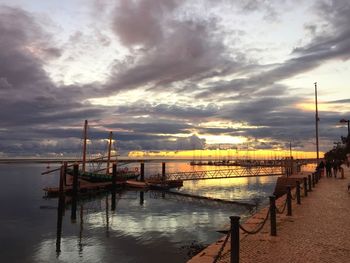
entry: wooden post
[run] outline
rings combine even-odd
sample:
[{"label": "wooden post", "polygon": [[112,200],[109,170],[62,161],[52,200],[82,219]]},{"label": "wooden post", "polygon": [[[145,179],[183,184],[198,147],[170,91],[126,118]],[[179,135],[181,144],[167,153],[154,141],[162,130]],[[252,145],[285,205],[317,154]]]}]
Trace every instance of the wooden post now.
[{"label": "wooden post", "polygon": [[165,182],[166,176],[166,163],[164,162],[162,162],[162,182]]},{"label": "wooden post", "polygon": [[232,216],[230,217],[231,227],[231,263],[239,263],[239,251],[240,247],[239,240],[240,242],[239,233],[239,225],[240,217],[238,216]]},{"label": "wooden post", "polygon": [[141,162],[140,167],[140,171],[141,177],[140,179],[143,183],[144,181],[144,162]]},{"label": "wooden post", "polygon": [[78,180],[79,166],[78,164],[74,164],[73,171],[73,182],[72,197],[71,214],[71,219],[72,223],[75,223],[76,221],[77,200],[78,186]]},{"label": "wooden post", "polygon": [[79,166],[78,164],[74,164],[73,171],[73,184],[72,193],[73,195],[77,195],[78,191],[78,180],[79,170]]},{"label": "wooden post", "polygon": [[63,215],[65,207],[65,198],[63,189],[64,179],[64,166],[61,166],[60,174],[59,191],[58,207],[57,212],[57,216],[56,235],[56,250],[57,256],[60,254],[61,250],[61,241],[62,227],[62,223]]},{"label": "wooden post", "polygon": [[287,216],[292,216],[292,199],[291,190],[291,186],[287,186]]},{"label": "wooden post", "polygon": [[140,205],[143,206],[144,202],[144,192],[142,191],[140,191]]},{"label": "wooden post", "polygon": [[68,165],[66,161],[64,163],[64,185],[67,186],[67,167]]},{"label": "wooden post", "polygon": [[275,196],[271,196],[269,197],[270,201],[270,232],[271,236],[275,236],[277,235],[276,222],[276,207],[275,202],[276,198]]},{"label": "wooden post", "polygon": [[63,166],[61,166],[60,172],[59,187],[59,198],[61,198],[64,193],[64,183],[65,171],[65,167]]},{"label": "wooden post", "polygon": [[300,181],[296,181],[296,194],[297,204],[299,204],[300,206],[301,202],[301,196],[300,189],[301,191],[300,186]]}]

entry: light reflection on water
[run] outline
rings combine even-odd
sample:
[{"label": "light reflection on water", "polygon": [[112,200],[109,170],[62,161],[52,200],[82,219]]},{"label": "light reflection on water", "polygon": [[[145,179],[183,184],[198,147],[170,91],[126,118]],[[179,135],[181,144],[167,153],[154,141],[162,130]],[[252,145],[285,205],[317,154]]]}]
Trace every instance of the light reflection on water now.
[{"label": "light reflection on water", "polygon": [[[42,187],[50,185],[57,185],[58,179],[57,175],[39,175],[45,165],[28,164],[26,165],[0,165],[1,177],[6,176],[7,184],[2,184],[0,190],[0,199],[3,209],[0,219],[0,224],[5,227],[1,230],[2,234],[0,238],[0,253],[2,262],[97,262],[101,261],[110,262],[186,262],[186,250],[180,248],[184,245],[188,245],[194,241],[204,244],[208,244],[223,236],[215,231],[230,223],[228,217],[235,214],[240,215],[244,218],[250,215],[251,210],[239,205],[226,205],[187,198],[182,199],[168,194],[163,195],[156,192],[125,191],[116,194],[116,211],[111,211],[111,194],[100,195],[89,200],[79,200],[76,223],[72,223],[70,217],[71,205],[67,205],[62,220],[61,239],[59,243],[61,252],[56,254],[57,211],[58,199],[42,200]],[[273,192],[275,182],[277,177],[260,177],[256,178],[216,179],[184,182],[184,186],[176,191],[230,200],[258,201],[259,205],[264,205],[267,200],[267,196]],[[220,169],[220,167],[195,167],[185,163],[175,163],[167,163],[167,172],[200,170],[209,169]],[[161,165],[156,163],[146,163],[146,175],[161,172]]]}]

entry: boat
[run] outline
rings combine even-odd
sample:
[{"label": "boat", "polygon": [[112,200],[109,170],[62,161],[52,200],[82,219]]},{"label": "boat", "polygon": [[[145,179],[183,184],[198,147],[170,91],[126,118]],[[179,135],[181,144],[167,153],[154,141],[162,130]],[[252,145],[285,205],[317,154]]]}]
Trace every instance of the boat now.
[{"label": "boat", "polygon": [[[112,150],[113,138],[113,134],[111,131],[109,134],[108,148],[107,157],[104,156],[93,159],[87,161],[86,153],[87,151],[87,134],[88,122],[86,119],[84,125],[83,151],[83,155],[81,165],[82,169],[78,171],[78,177],[87,181],[92,182],[108,182],[112,181],[112,161],[117,162],[117,155],[113,156],[111,154]],[[132,179],[136,179],[140,174],[137,168],[130,170],[126,167],[125,168],[117,170],[116,177],[116,181],[124,181]],[[104,168],[91,171],[87,171],[87,164],[90,162],[99,162],[97,161],[106,162],[106,167]],[[66,171],[68,174],[73,175],[74,172],[72,167],[68,167]],[[114,161],[111,157],[115,157]]]}]

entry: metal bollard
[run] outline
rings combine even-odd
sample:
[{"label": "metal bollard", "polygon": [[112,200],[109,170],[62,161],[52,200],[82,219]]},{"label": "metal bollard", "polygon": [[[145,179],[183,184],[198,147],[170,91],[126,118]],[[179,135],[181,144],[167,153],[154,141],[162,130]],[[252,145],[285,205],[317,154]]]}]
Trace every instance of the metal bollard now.
[{"label": "metal bollard", "polygon": [[304,191],[304,195],[306,198],[308,194],[307,185],[307,178],[305,177],[303,177],[303,183]]},{"label": "metal bollard", "polygon": [[287,186],[287,216],[292,216],[292,199],[291,190],[291,186]]},{"label": "metal bollard", "polygon": [[311,176],[309,173],[308,178],[308,191],[311,192],[312,190],[312,184],[311,180]]},{"label": "metal bollard", "polygon": [[229,262],[234,263],[239,263],[239,250],[240,246],[239,241],[240,241],[239,234],[239,225],[240,217],[238,216],[232,216],[230,217],[231,225],[231,261]]},{"label": "metal bollard", "polygon": [[276,207],[275,202],[276,198],[275,196],[271,196],[269,197],[270,201],[270,232],[271,236],[277,236],[276,221]]},{"label": "metal bollard", "polygon": [[141,162],[140,167],[140,171],[141,177],[140,179],[143,183],[144,181],[144,162]]},{"label": "metal bollard", "polygon": [[299,204],[300,206],[301,202],[301,196],[300,189],[301,191],[300,186],[300,181],[296,181],[296,194],[297,204]]}]

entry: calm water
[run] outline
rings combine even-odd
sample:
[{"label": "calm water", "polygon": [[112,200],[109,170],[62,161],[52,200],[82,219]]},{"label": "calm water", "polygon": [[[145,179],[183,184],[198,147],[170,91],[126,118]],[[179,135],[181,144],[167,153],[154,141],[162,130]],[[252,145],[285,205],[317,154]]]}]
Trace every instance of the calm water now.
[{"label": "calm water", "polygon": [[[190,198],[183,198],[170,194],[163,195],[158,192],[125,191],[116,193],[116,209],[111,212],[111,194],[103,194],[88,200],[79,200],[76,223],[71,221],[70,204],[66,208],[62,219],[61,240],[57,239],[58,205],[58,199],[44,199],[42,188],[46,186],[57,186],[58,180],[58,174],[40,175],[47,165],[39,164],[24,164],[8,165],[2,164],[0,168],[0,175],[1,179],[0,194],[1,211],[0,218],[1,229],[0,240],[0,262],[7,262],[168,262],[186,262],[187,258],[188,246],[193,242],[206,245],[223,236],[215,231],[221,229],[230,222],[228,217],[232,215],[241,215],[243,219],[249,216],[252,210],[240,205],[227,205]],[[263,206],[267,204],[267,198],[273,191],[277,177],[259,177],[255,178],[215,179],[185,182],[183,187],[176,191],[230,200],[243,200]],[[192,167],[185,163],[174,163],[167,164],[167,172],[212,169],[220,169],[220,167]],[[146,174],[160,172],[160,164],[146,163]],[[60,253],[56,253],[57,245],[60,245]]]}]

